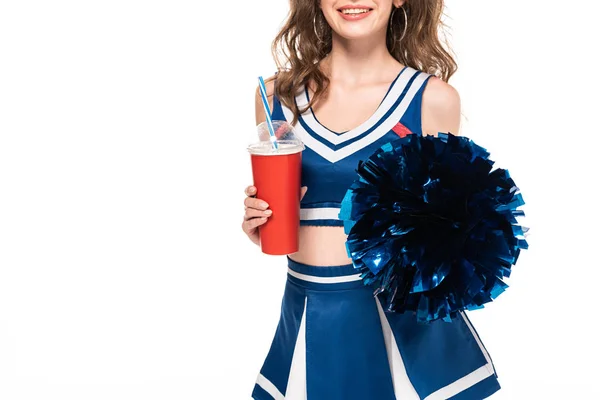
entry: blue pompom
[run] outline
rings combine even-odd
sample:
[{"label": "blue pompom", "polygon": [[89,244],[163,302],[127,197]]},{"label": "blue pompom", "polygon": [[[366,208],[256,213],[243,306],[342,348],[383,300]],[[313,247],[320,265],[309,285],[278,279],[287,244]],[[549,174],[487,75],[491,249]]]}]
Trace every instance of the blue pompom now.
[{"label": "blue pompom", "polygon": [[347,252],[360,272],[365,284],[373,286],[386,311],[395,312],[415,312],[420,322],[430,322],[439,319],[450,321],[462,310],[480,308],[503,292],[507,286],[501,279],[510,275],[512,265],[516,263],[520,250],[528,247],[524,235],[527,229],[517,225],[516,217],[525,214],[516,208],[524,204],[522,196],[506,169],[492,169],[493,161],[488,159],[489,153],[469,139],[448,133],[439,133],[437,137],[412,134],[386,144],[373,153],[366,161],[360,161],[357,169],[358,177],[347,192],[343,200],[339,216],[344,222]]}]

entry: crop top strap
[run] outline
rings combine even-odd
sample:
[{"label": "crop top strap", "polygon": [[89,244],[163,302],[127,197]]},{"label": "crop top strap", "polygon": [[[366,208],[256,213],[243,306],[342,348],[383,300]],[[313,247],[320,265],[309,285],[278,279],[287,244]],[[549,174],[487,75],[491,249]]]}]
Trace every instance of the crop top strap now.
[{"label": "crop top strap", "polygon": [[428,82],[434,75],[423,72],[420,72],[414,76],[417,78],[420,74],[421,79],[415,79],[406,87],[405,91],[408,91],[412,86],[417,85],[417,87],[412,99],[406,110],[396,125],[391,129],[402,137],[409,133],[417,133],[422,134],[422,103],[423,93]]}]

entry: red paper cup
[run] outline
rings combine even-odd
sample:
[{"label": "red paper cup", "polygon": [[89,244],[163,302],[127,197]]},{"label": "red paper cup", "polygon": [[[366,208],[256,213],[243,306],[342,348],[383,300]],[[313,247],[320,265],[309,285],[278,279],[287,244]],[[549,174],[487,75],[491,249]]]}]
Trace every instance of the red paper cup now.
[{"label": "red paper cup", "polygon": [[256,197],[267,202],[272,213],[265,223],[259,226],[260,246],[263,253],[273,255],[285,255],[297,252],[299,248],[299,239],[298,235],[299,223],[301,179],[301,159],[304,146],[299,140],[278,140],[279,150],[275,151],[269,141],[263,141],[247,146],[250,154],[254,185],[257,190]]}]

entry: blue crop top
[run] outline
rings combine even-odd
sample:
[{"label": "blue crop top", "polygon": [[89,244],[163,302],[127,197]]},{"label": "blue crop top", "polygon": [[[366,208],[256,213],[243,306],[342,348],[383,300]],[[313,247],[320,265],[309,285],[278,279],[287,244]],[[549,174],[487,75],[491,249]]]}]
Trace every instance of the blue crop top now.
[{"label": "blue crop top", "polygon": [[[356,169],[360,160],[366,160],[377,148],[410,132],[421,134],[421,101],[425,84],[432,75],[417,70],[410,67],[404,67],[390,86],[384,98],[373,115],[361,125],[349,131],[341,133],[335,133],[319,123],[311,109],[302,114],[294,126],[295,132],[304,143],[305,149],[302,153],[302,168],[301,185],[309,187],[301,202],[300,215],[300,225],[333,226],[343,226],[343,222],[339,217],[341,202],[347,190],[357,177]],[[286,120],[291,123],[294,114],[274,96],[272,116],[272,120]],[[301,110],[308,103],[310,95],[304,87],[300,94],[294,99]]]}]

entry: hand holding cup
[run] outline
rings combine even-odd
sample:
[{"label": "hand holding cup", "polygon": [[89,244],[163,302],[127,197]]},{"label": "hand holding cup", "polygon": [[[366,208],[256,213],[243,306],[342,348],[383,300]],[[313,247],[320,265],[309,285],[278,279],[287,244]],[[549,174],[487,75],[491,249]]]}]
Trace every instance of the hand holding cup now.
[{"label": "hand holding cup", "polygon": [[[263,200],[256,197],[256,187],[252,185],[245,188],[246,199],[244,200],[245,212],[242,224],[242,229],[253,243],[258,246],[260,245],[259,226],[267,222],[268,217],[272,216],[272,210],[268,209],[269,205]],[[303,198],[307,190],[307,186],[303,186],[301,189],[300,200]]]}]

